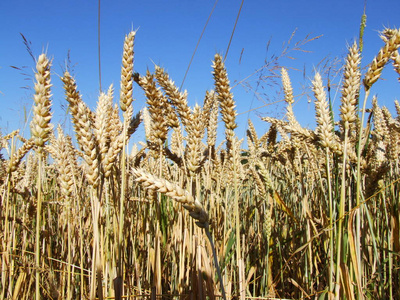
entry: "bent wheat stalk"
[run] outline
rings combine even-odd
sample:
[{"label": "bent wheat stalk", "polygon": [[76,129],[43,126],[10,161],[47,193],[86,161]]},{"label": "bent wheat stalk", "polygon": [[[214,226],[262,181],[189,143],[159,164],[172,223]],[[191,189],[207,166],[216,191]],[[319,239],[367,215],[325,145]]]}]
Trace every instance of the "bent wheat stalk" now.
[{"label": "bent wheat stalk", "polygon": [[136,177],[135,181],[141,184],[146,189],[162,193],[170,197],[174,200],[182,204],[185,209],[189,211],[189,215],[196,220],[196,225],[204,229],[208,239],[209,239],[212,249],[214,260],[218,275],[223,299],[226,300],[226,297],[220,269],[215,248],[209,228],[209,217],[207,213],[200,202],[196,199],[187,191],[183,189],[178,185],[164,179],[154,176],[139,169],[132,169],[132,174]]}]

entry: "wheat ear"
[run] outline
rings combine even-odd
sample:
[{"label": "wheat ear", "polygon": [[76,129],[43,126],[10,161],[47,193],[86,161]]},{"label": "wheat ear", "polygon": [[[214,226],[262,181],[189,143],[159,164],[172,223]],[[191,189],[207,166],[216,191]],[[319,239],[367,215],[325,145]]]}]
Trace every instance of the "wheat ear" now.
[{"label": "wheat ear", "polygon": [[319,138],[320,143],[323,147],[327,147],[335,151],[338,150],[338,145],[335,140],[334,131],[326,97],[326,93],[323,87],[322,79],[319,73],[317,72],[314,79],[313,84],[313,89],[316,100],[315,103],[317,126],[316,132]]},{"label": "wheat ear", "polygon": [[196,104],[193,110],[192,116],[192,123],[188,124],[186,128],[188,133],[187,148],[187,156],[186,154],[187,162],[187,166],[189,170],[192,175],[199,172],[201,167],[200,163],[201,159],[201,142],[204,136],[205,129],[202,120],[202,111],[199,105]]},{"label": "wheat ear", "polygon": [[155,70],[155,76],[159,85],[161,86],[174,107],[175,107],[183,125],[186,126],[190,121],[190,110],[187,101],[187,93],[185,90],[183,93],[179,91],[174,82],[170,79],[168,74],[163,69],[156,65]]},{"label": "wheat ear", "polygon": [[399,48],[400,44],[400,30],[396,29],[392,31],[392,35],[381,49],[378,54],[373,60],[365,76],[363,83],[366,90],[369,90],[371,87],[379,78],[385,65],[392,56],[393,52]]},{"label": "wheat ear", "polygon": [[157,87],[153,75],[147,72],[146,76],[140,77],[139,81],[140,85],[143,89],[147,98],[148,110],[150,114],[152,122],[151,121],[150,141],[162,145],[166,139],[168,134],[167,120],[164,115],[167,104],[167,99]]},{"label": "wheat ear", "polygon": [[143,171],[144,170],[138,169],[132,169],[132,174],[136,177],[135,181],[139,182],[143,187],[149,190],[162,193],[170,197],[174,200],[182,204],[185,209],[189,211],[189,215],[194,219],[197,220],[196,223],[200,228],[208,228],[209,224],[209,219],[207,213],[200,202],[196,199],[187,191],[183,189],[178,185],[161,178],[159,178]]},{"label": "wheat ear", "polygon": [[105,156],[108,151],[110,144],[110,132],[112,109],[112,85],[108,90],[107,94],[101,92],[98,98],[95,121],[93,125],[94,125],[94,132],[99,146],[99,150],[101,158],[103,164]]},{"label": "wheat ear", "polygon": [[35,146],[35,143],[33,139],[30,139],[25,142],[22,147],[19,148],[17,152],[13,154],[9,161],[7,172],[11,172],[15,171],[18,167],[21,161],[26,154],[27,153]]},{"label": "wheat ear", "polygon": [[99,157],[97,141],[92,131],[93,127],[93,120],[95,120],[95,116],[81,99],[80,95],[77,89],[75,81],[68,72],[65,72],[62,81],[64,82],[64,86],[66,98],[69,103],[69,105],[76,134],[77,140],[84,153],[84,158],[89,168],[86,174],[89,183],[95,188],[98,186],[99,172]]},{"label": "wheat ear", "polygon": [[209,95],[210,98],[212,102],[210,110],[210,112],[207,124],[207,144],[210,148],[214,148],[216,143],[217,135],[218,112],[219,114],[218,106],[218,101],[216,101],[215,92],[211,91]]},{"label": "wheat ear", "polygon": [[34,87],[35,91],[34,100],[35,104],[34,109],[34,114],[33,119],[31,123],[31,128],[32,136],[37,147],[38,147],[37,151],[41,151],[41,147],[43,147],[45,143],[49,138],[49,135],[52,130],[52,126],[50,123],[52,115],[50,111],[51,107],[51,99],[50,101],[51,94],[50,90],[51,86],[50,79],[50,62],[47,58],[45,54],[41,54],[38,59],[36,67],[37,71],[35,75],[36,81]]},{"label": "wheat ear", "polygon": [[124,45],[122,61],[121,73],[120,94],[120,106],[122,111],[125,112],[131,104],[133,100],[132,96],[133,84],[133,73],[134,51],[134,42],[136,31],[131,31],[125,38]]},{"label": "wheat ear", "polygon": [[344,71],[344,78],[342,90],[342,94],[340,110],[341,114],[340,113],[341,118],[342,126],[350,130],[355,127],[355,123],[358,117],[356,112],[358,101],[360,85],[361,72],[359,67],[361,60],[360,54],[356,43],[354,43],[352,47],[349,49],[349,53],[347,57],[345,66]]},{"label": "wheat ear", "polygon": [[237,126],[236,121],[235,121],[237,113],[235,109],[235,103],[231,92],[230,83],[227,74],[225,66],[221,55],[216,54],[212,65],[213,69],[213,73],[215,84],[215,89],[221,110],[222,119],[225,124],[225,134],[226,136],[228,153],[230,152],[232,145],[234,137],[234,130]]}]

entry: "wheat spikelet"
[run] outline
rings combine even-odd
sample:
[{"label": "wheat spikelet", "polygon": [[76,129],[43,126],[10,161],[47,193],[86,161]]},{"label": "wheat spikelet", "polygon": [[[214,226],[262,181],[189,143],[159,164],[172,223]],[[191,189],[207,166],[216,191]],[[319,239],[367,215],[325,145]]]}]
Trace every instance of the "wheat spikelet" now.
[{"label": "wheat spikelet", "polygon": [[352,47],[349,49],[349,53],[347,57],[345,66],[344,71],[344,78],[342,90],[342,94],[340,110],[341,114],[340,113],[341,118],[342,126],[350,130],[355,127],[355,122],[357,119],[357,113],[356,109],[359,95],[361,73],[359,67],[361,60],[360,54],[356,43],[354,43]]},{"label": "wheat spikelet", "polygon": [[136,131],[140,124],[142,119],[141,118],[141,112],[138,112],[135,116],[130,119],[130,122],[128,128],[127,135],[128,140],[130,136]]},{"label": "wheat spikelet", "polygon": [[[22,178],[18,183],[16,187],[16,190],[21,194],[23,194],[32,187],[35,182],[35,181],[37,174],[37,156],[35,156],[31,151],[27,156],[25,161],[24,172]],[[44,147],[47,148],[47,145]]]},{"label": "wheat spikelet", "polygon": [[281,74],[283,89],[284,89],[285,101],[290,105],[292,105],[294,102],[293,91],[290,79],[287,71],[285,68],[281,68]]},{"label": "wheat spikelet", "polygon": [[283,141],[289,142],[289,138],[287,134],[287,130],[285,129],[287,125],[287,122],[275,118],[269,117],[263,117],[262,120],[267,122],[271,124],[271,126],[274,126],[276,130],[280,135]]},{"label": "wheat spikelet", "polygon": [[69,103],[70,110],[78,143],[83,152],[83,156],[88,166],[86,176],[90,184],[95,188],[98,186],[99,165],[99,157],[97,148],[98,146],[93,131],[92,133],[94,119],[96,119],[94,115],[81,99],[81,97],[77,89],[75,81],[70,75],[68,71],[66,71],[61,79],[64,83],[64,87],[66,98]]},{"label": "wheat spikelet", "polygon": [[277,132],[277,130],[276,125],[274,125],[272,124],[269,129],[265,134],[260,137],[260,143],[268,152],[272,152],[276,144]]},{"label": "wheat spikelet", "polygon": [[378,54],[374,59],[371,64],[365,76],[363,81],[365,89],[369,90],[374,83],[378,80],[384,67],[388,61],[391,57],[394,51],[398,49],[400,45],[400,31],[397,29],[393,29],[392,36],[385,44],[381,49]]},{"label": "wheat spikelet", "polygon": [[79,175],[79,169],[77,157],[79,156],[77,153],[78,150],[74,147],[72,140],[72,138],[68,135],[64,135],[64,140],[66,155],[68,158],[68,162],[72,171],[73,175],[77,178]]},{"label": "wheat spikelet", "polygon": [[183,152],[184,151],[183,146],[183,136],[181,127],[177,127],[179,128],[174,128],[174,129],[171,135],[171,141],[170,148],[171,152],[175,154],[180,156]]},{"label": "wheat spikelet", "polygon": [[124,112],[123,113],[123,125],[126,130],[125,134],[127,135],[127,131],[130,125],[131,121],[133,117],[133,106],[131,105],[129,106],[128,106],[126,111]]},{"label": "wheat spikelet", "polygon": [[164,115],[164,113],[167,103],[166,104],[167,99],[163,96],[161,92],[156,86],[153,75],[152,76],[148,71],[145,77],[140,77],[140,85],[144,90],[147,98],[148,110],[150,114],[151,118],[151,129],[149,139],[151,142],[155,142],[160,145],[162,145],[166,139],[168,132],[167,121]]},{"label": "wheat spikelet", "polygon": [[327,102],[326,98],[326,94],[322,83],[322,79],[319,73],[316,73],[313,83],[313,89],[316,100],[315,102],[317,126],[316,133],[319,138],[320,143],[323,147],[327,147],[335,151],[339,148],[335,141],[335,137],[333,131],[333,127]]},{"label": "wheat spikelet", "polygon": [[36,81],[34,88],[35,90],[34,100],[35,104],[34,109],[33,108],[34,114],[33,119],[30,125],[31,129],[32,136],[37,147],[40,152],[40,148],[44,146],[45,142],[49,139],[49,135],[52,130],[52,126],[50,123],[52,115],[50,111],[51,109],[51,102],[50,98],[51,96],[50,89],[52,85],[50,83],[50,67],[51,63],[47,58],[45,54],[41,54],[38,59],[36,67],[37,71],[35,75]]},{"label": "wheat spikelet", "polygon": [[[393,52],[391,58],[393,61],[394,70],[399,74],[400,74],[400,55],[397,49],[394,51]],[[392,29],[384,29],[381,35],[382,40],[386,43],[387,43],[389,39],[393,37],[396,33],[396,30]],[[398,79],[400,82],[400,77]]]},{"label": "wheat spikelet", "polygon": [[57,128],[58,132],[58,136],[57,140],[52,138],[51,144],[47,148],[50,154],[52,155],[56,162],[56,167],[58,171],[59,176],[56,177],[60,184],[62,194],[68,198],[72,195],[73,191],[74,179],[73,164],[69,163],[71,162],[70,151],[68,143],[60,126]]},{"label": "wheat spikelet", "polygon": [[292,104],[294,103],[293,91],[288,73],[287,73],[286,69],[282,68],[281,71],[282,83],[284,91],[285,100],[288,104],[286,108],[286,117],[289,123],[286,127],[285,127],[287,131],[291,133],[292,140],[293,146],[298,146],[300,141],[307,135],[307,131],[303,129],[296,119],[293,112],[293,108]]},{"label": "wheat spikelet", "polygon": [[112,142],[104,159],[103,164],[103,169],[105,178],[107,178],[111,175],[112,169],[116,160],[117,160],[118,155],[121,151],[123,146],[123,140],[122,135],[118,135]]},{"label": "wheat spikelet", "polygon": [[13,172],[17,169],[23,158],[36,144],[33,138],[31,138],[21,146],[15,154],[11,157],[8,163],[7,173],[8,172]]},{"label": "wheat spikelet", "polygon": [[120,106],[122,111],[125,112],[131,104],[133,100],[132,96],[133,84],[133,74],[134,52],[134,42],[136,31],[131,31],[125,38],[123,50],[122,64],[121,71],[120,94]]},{"label": "wheat spikelet", "polygon": [[204,99],[203,108],[203,121],[205,125],[205,127],[208,127],[210,117],[213,106],[213,104],[215,101],[215,93],[212,89],[211,91],[206,91],[206,94]]},{"label": "wheat spikelet", "polygon": [[392,116],[390,112],[387,107],[383,106],[381,110],[384,118],[386,128],[388,129],[388,134],[389,134],[384,140],[386,144],[387,148],[386,149],[386,155],[388,159],[394,161],[398,159],[400,151],[400,129],[399,131],[396,127],[397,122],[398,123]]},{"label": "wheat spikelet", "polygon": [[395,161],[399,159],[400,153],[400,132],[399,130],[395,130],[392,126],[392,130],[390,132],[390,143],[387,150],[387,156],[389,159],[390,160]]},{"label": "wheat spikelet", "polygon": [[146,140],[150,141],[151,135],[151,119],[150,114],[147,107],[144,107],[141,111],[141,113],[143,121],[145,133],[145,136]]},{"label": "wheat spikelet", "polygon": [[387,172],[389,167],[387,159],[389,158],[388,149],[390,146],[389,138],[391,137],[387,120],[384,116],[383,111],[378,105],[376,96],[374,96],[372,100],[373,107],[372,108],[374,129],[372,133],[372,140],[368,149],[367,157],[368,159],[368,164],[366,172],[370,175],[366,179],[366,185],[365,192],[367,197],[368,197],[375,193],[379,185],[379,182]]},{"label": "wheat spikelet", "polygon": [[385,120],[382,110],[378,105],[376,96],[374,96],[372,100],[373,107],[372,107],[374,118],[373,117],[374,125],[374,135],[380,140],[386,140],[390,135],[389,129]]},{"label": "wheat spikelet", "polygon": [[[255,171],[253,176],[256,177],[257,187],[261,184],[261,188],[263,189],[262,197],[264,206],[265,206],[264,213],[264,217],[265,221],[263,226],[266,234],[268,244],[272,233],[273,222],[272,215],[272,204],[270,200],[270,194],[268,194],[272,192],[272,184],[271,179],[265,166],[263,163],[258,163],[257,165],[259,168],[258,172]],[[258,180],[261,183],[257,183]]]},{"label": "wheat spikelet", "polygon": [[254,180],[256,184],[257,190],[259,194],[260,198],[264,200],[267,199],[267,192],[265,186],[260,177],[260,176],[254,167],[252,167],[251,166],[250,171]]},{"label": "wheat spikelet", "polygon": [[212,98],[212,104],[210,110],[209,118],[207,126],[207,143],[208,147],[214,148],[216,143],[217,136],[217,132],[218,114],[219,113],[218,108],[218,102],[216,101],[215,94],[213,91],[211,96],[210,94],[210,98]]},{"label": "wheat spikelet", "polygon": [[175,85],[175,83],[170,79],[168,74],[163,69],[156,65],[155,70],[155,76],[159,85],[162,87],[174,107],[175,107],[183,125],[186,126],[190,120],[190,109],[187,102],[187,93],[185,90],[182,94],[179,90]]},{"label": "wheat spikelet", "polygon": [[94,132],[96,136],[96,140],[98,141],[99,149],[101,156],[102,162],[108,150],[110,143],[110,131],[111,121],[110,121],[112,113],[112,96],[113,90],[111,85],[107,94],[101,92],[99,96],[96,110],[96,114],[94,124]]},{"label": "wheat spikelet", "polygon": [[117,137],[123,130],[123,123],[120,118],[119,116],[119,112],[118,105],[116,104],[114,104],[114,108],[112,109],[110,121],[110,138]]},{"label": "wheat spikelet", "polygon": [[171,128],[177,128],[180,126],[180,122],[175,110],[173,106],[167,100],[165,108],[167,112],[166,113],[167,126],[168,126]]},{"label": "wheat spikelet", "polygon": [[115,105],[111,112],[110,125],[109,129],[110,137],[109,147],[108,147],[106,152],[102,158],[102,165],[105,178],[108,178],[111,174],[113,166],[118,156],[121,152],[123,148],[124,144],[135,131],[139,125],[141,121],[141,112],[137,113],[133,118],[132,116],[133,112],[133,108],[131,105],[127,107],[126,111],[124,113],[124,118],[125,126],[127,126],[126,136],[124,136],[123,126],[119,118],[117,105]]},{"label": "wheat spikelet", "polygon": [[[400,74],[400,55],[398,51],[396,51],[392,54],[393,64],[394,68],[397,73]],[[400,81],[400,76],[398,79],[399,83]]]},{"label": "wheat spikelet", "polygon": [[221,111],[222,119],[224,121],[226,130],[225,131],[226,136],[228,153],[229,153],[232,146],[233,141],[234,137],[234,130],[237,126],[235,121],[237,113],[235,109],[235,105],[232,92],[231,94],[230,84],[222,57],[218,54],[216,54],[212,65],[213,69],[213,75],[215,83],[215,90]]},{"label": "wheat spikelet", "polygon": [[3,136],[2,138],[2,142],[4,142],[13,138],[14,138],[14,137],[19,135],[19,131],[21,130],[18,129],[16,130],[15,130],[8,134]]},{"label": "wheat spikelet", "polygon": [[256,132],[254,125],[250,119],[248,121],[248,127],[247,134],[248,136],[256,147],[259,147],[260,143],[259,139]]},{"label": "wheat spikelet", "polygon": [[[111,122],[110,133],[110,137],[113,137],[110,141],[110,145],[106,154],[103,161],[103,168],[104,174],[107,179],[111,174],[112,168],[119,154],[122,150],[125,140],[124,134],[122,126],[123,126],[119,118],[118,110],[118,106],[116,104],[112,111]],[[128,107],[126,113],[132,109]],[[127,121],[127,119],[124,120]]]},{"label": "wheat spikelet", "polygon": [[[83,144],[86,142],[81,139],[83,137],[79,133],[81,128],[80,119],[80,113],[84,113],[89,122],[92,122],[95,118],[92,112],[86,106],[83,102],[77,88],[74,78],[70,75],[68,71],[66,71],[61,79],[63,81],[66,99],[69,103],[69,107],[72,118],[72,122],[73,122],[77,140],[82,150]],[[80,104],[82,104],[84,112],[78,110]]]},{"label": "wheat spikelet", "polygon": [[199,227],[204,228],[208,228],[208,214],[204,209],[201,203],[196,199],[187,191],[183,189],[179,186],[164,179],[157,177],[145,172],[140,169],[132,169],[132,174],[136,177],[135,181],[139,182],[143,187],[149,190],[162,193],[170,197],[174,200],[182,204],[185,209],[189,211],[189,215],[197,221],[196,223]]},{"label": "wheat spikelet", "polygon": [[202,123],[202,111],[199,105],[196,104],[193,110],[191,117],[192,120],[190,124],[187,125],[188,138],[187,143],[187,152],[186,156],[187,162],[187,167],[191,174],[196,174],[199,170],[201,158],[201,142],[203,138],[204,134],[204,127]]},{"label": "wheat spikelet", "polygon": [[77,113],[76,117],[79,121],[78,122],[76,134],[79,136],[78,141],[81,141],[80,147],[84,153],[84,158],[88,166],[86,174],[89,183],[96,189],[98,185],[99,173],[99,166],[100,164],[96,139],[92,131],[92,124],[89,117],[87,113],[88,109],[84,103],[80,102],[78,105]]},{"label": "wheat spikelet", "polygon": [[[81,96],[78,90],[77,91],[77,86],[75,80],[70,74],[67,70],[66,72],[65,70],[64,75],[61,79],[63,81],[64,85],[65,94],[66,98],[69,103],[69,107],[73,118],[76,113],[77,106],[79,102],[82,102]],[[87,109],[87,113],[90,120],[92,123],[95,119],[95,116],[93,112],[88,108]]]},{"label": "wheat spikelet", "polygon": [[400,105],[398,100],[393,101],[395,102],[395,106],[397,115],[396,119],[399,123],[400,121]]}]

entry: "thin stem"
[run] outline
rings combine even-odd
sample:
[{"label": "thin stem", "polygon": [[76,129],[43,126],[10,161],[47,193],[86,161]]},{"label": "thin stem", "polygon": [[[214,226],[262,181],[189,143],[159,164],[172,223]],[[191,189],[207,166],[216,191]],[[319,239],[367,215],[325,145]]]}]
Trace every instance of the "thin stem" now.
[{"label": "thin stem", "polygon": [[211,234],[209,230],[209,228],[208,223],[207,225],[204,229],[207,236],[211,245],[212,251],[213,253],[214,263],[217,270],[218,277],[219,279],[222,296],[224,300],[226,300],[226,295],[223,282],[220,268],[215,248]]},{"label": "thin stem", "polygon": [[[357,167],[356,198],[356,207],[360,209],[358,209],[356,215],[356,239],[355,244],[356,252],[358,263],[358,273],[361,279],[363,277],[361,271],[362,270],[361,251],[361,242],[360,238],[361,234],[361,217],[362,207],[360,207],[361,179],[361,155],[363,148],[362,142],[363,138],[363,132],[365,116],[366,104],[370,91],[370,89],[366,89],[363,104],[361,115],[361,121],[359,135],[357,154]],[[362,291],[358,291],[357,295],[358,299],[362,298]]]},{"label": "thin stem", "polygon": [[[126,161],[125,157],[126,137],[126,121],[124,121],[123,126],[123,139],[124,137],[121,160],[121,185],[120,204],[119,221],[118,244],[118,256],[119,254],[118,265],[117,276],[122,278],[123,270],[123,238],[124,216],[124,206],[125,200],[126,178]],[[122,291],[120,291],[120,292],[122,296]],[[122,284],[121,287],[122,289]]]},{"label": "thin stem", "polygon": [[326,163],[327,173],[328,187],[329,207],[330,229],[329,233],[330,239],[330,243],[329,272],[329,291],[332,292],[334,291],[334,284],[333,280],[334,268],[334,258],[333,260],[334,252],[334,238],[333,223],[334,225],[333,218],[333,201],[332,196],[331,173],[330,166],[329,153],[329,149],[330,148],[326,147]]},{"label": "thin stem", "polygon": [[35,279],[36,284],[35,288],[36,294],[36,300],[40,299],[40,233],[41,217],[42,195],[41,189],[42,189],[41,183],[42,181],[42,153],[40,152],[38,153],[39,157],[38,167],[37,190],[37,196],[36,225],[35,248],[35,261],[36,273],[35,271],[36,281]]},{"label": "thin stem", "polygon": [[99,87],[100,91],[102,90],[101,75],[101,57],[100,36],[100,27],[101,13],[100,15],[101,9],[101,2],[102,1],[98,0],[98,58],[99,76]]},{"label": "thin stem", "polygon": [[67,236],[68,242],[67,265],[67,300],[70,300],[71,298],[71,267],[72,263],[71,254],[71,233],[70,214],[70,210],[71,208],[69,196],[67,200],[68,201],[67,214]]},{"label": "thin stem", "polygon": [[340,275],[341,269],[340,271],[341,259],[341,251],[343,236],[342,232],[343,230],[343,225],[344,211],[346,192],[346,176],[347,154],[347,146],[348,126],[345,126],[344,139],[343,161],[342,165],[341,186],[340,202],[339,206],[338,225],[338,230],[336,235],[337,239],[337,245],[336,252],[337,250],[336,269],[336,283],[335,296],[338,300],[340,295],[339,291],[340,287],[339,283],[340,281]]}]

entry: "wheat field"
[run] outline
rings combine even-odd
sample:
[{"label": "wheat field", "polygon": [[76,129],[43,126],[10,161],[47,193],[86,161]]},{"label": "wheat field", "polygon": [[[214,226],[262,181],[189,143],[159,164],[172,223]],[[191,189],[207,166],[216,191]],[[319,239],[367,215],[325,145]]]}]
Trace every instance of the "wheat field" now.
[{"label": "wheat field", "polygon": [[[400,261],[400,185],[399,181],[400,123],[400,104],[395,100],[396,116],[379,103],[374,86],[384,67],[393,67],[400,77],[400,30],[387,28],[380,34],[384,44],[366,70],[361,70],[361,53],[356,43],[350,46],[344,63],[342,85],[340,89],[340,117],[336,121],[327,96],[327,87],[318,71],[311,82],[315,109],[316,129],[303,128],[293,113],[294,96],[288,69],[280,69],[286,107],[284,119],[264,117],[265,128],[258,129],[248,120],[247,141],[240,140],[235,133],[237,110],[222,55],[216,54],[210,70],[214,79],[214,89],[206,92],[202,105],[189,106],[186,92],[179,89],[163,68],[156,66],[153,73],[139,74],[134,71],[134,43],[136,32],[132,31],[124,39],[119,102],[112,87],[100,93],[96,107],[91,110],[82,98],[74,78],[67,69],[61,78],[75,135],[68,136],[61,126],[52,123],[51,62],[44,53],[37,58],[30,137],[22,137],[17,130],[0,136],[1,157],[0,172],[1,270],[0,299],[365,299],[399,299]],[[134,113],[133,88],[143,91],[146,98],[146,108]],[[130,140],[140,125],[145,127],[145,141],[132,145]],[[224,125],[224,142],[217,142],[217,128]]]}]

